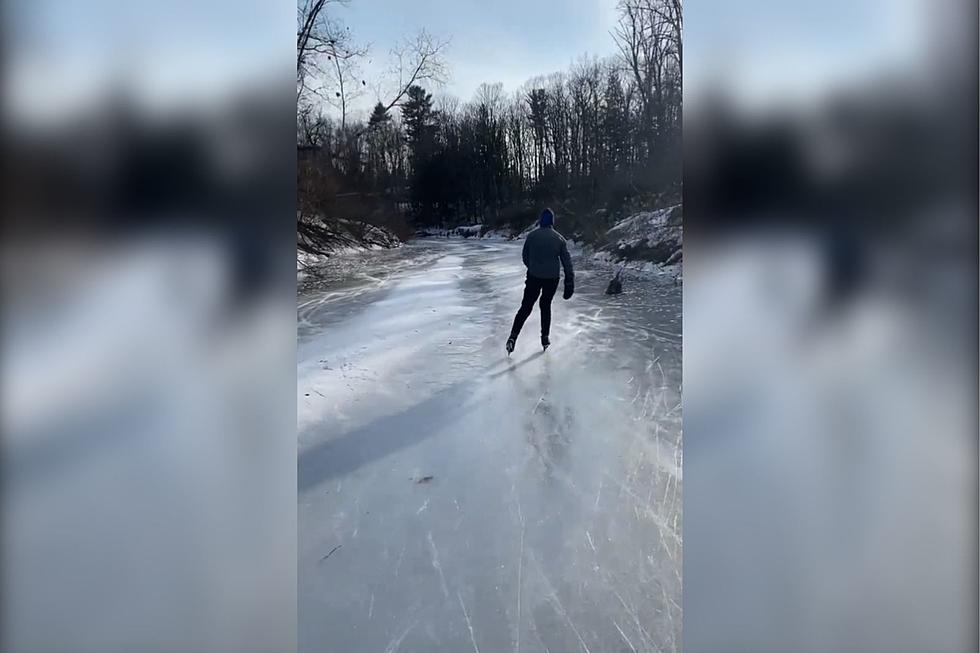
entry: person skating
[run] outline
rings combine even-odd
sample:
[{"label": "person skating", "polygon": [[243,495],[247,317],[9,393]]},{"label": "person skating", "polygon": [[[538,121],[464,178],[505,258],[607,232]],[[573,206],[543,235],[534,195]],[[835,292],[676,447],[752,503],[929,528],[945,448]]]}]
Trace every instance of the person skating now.
[{"label": "person skating", "polygon": [[542,211],[539,221],[539,226],[526,237],[522,253],[523,262],[527,269],[527,273],[522,303],[515,316],[511,332],[506,344],[508,354],[513,352],[517,338],[526,320],[532,312],[535,301],[538,301],[541,317],[541,344],[546,350],[550,343],[551,303],[558,286],[561,269],[564,269],[564,288],[563,297],[566,301],[574,294],[574,271],[565,238],[554,229],[554,214],[548,207]]}]

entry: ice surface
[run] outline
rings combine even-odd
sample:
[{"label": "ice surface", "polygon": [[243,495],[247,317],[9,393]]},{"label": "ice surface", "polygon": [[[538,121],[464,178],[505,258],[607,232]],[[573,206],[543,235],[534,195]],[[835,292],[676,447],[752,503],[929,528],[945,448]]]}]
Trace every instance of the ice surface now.
[{"label": "ice surface", "polygon": [[604,296],[607,275],[578,260],[576,294],[570,301],[554,300],[551,349],[540,352],[537,312],[529,319],[510,359],[503,347],[524,286],[519,243],[480,241],[421,241],[392,252],[365,253],[336,262],[323,287],[299,298],[298,393],[299,644],[300,651],[665,651],[681,649],[681,299],[679,285],[667,279],[630,282],[621,296]]}]

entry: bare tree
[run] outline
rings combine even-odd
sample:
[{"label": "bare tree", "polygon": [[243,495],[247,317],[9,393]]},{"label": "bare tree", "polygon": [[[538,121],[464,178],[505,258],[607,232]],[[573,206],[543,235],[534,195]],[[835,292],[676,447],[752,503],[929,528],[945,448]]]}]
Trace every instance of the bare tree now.
[{"label": "bare tree", "polygon": [[669,43],[666,52],[675,59],[680,78],[683,72],[683,43],[682,39],[683,21],[682,5],[681,0],[663,0],[658,4],[654,5],[652,9],[669,29],[668,35]]},{"label": "bare tree", "polygon": [[483,83],[478,87],[475,97],[475,101],[477,105],[485,107],[490,117],[494,120],[501,113],[504,100],[503,84],[499,82],[490,84],[488,83]]},{"label": "bare tree", "polygon": [[[329,15],[327,10],[330,5],[346,5],[350,0],[306,0],[298,6],[297,41],[297,88],[298,100],[302,103],[312,93],[324,99],[341,112],[341,127],[346,126],[348,107],[352,101],[363,93],[367,81],[358,79],[358,62],[369,52],[369,46],[356,44],[348,27],[343,26]],[[311,86],[311,81],[318,76],[326,80],[318,89]]]},{"label": "bare tree", "polygon": [[[300,0],[297,11],[297,40],[296,51],[297,97],[300,105],[311,101],[310,95],[317,95],[340,111],[342,129],[346,124],[351,102],[367,91],[367,81],[359,77],[359,63],[369,54],[370,46],[354,43],[350,30],[330,15],[330,6],[346,6],[350,0]],[[427,81],[437,84],[444,83],[449,73],[443,54],[450,41],[435,38],[423,29],[414,36],[401,42],[390,51],[392,63],[388,72],[391,81],[387,99],[382,100],[381,84],[377,85],[379,100],[387,111],[399,104],[411,86]],[[323,78],[326,82],[318,88],[313,88],[313,80]]]},{"label": "bare tree", "polygon": [[343,41],[349,38],[344,30],[330,18],[326,10],[329,4],[347,4],[348,0],[302,0],[298,6],[297,21],[296,69],[297,79],[297,93],[301,96],[306,91],[307,80],[319,71],[317,59],[322,55],[334,53],[339,45],[343,47]]},{"label": "bare tree", "polygon": [[335,85],[335,89],[327,89],[325,94],[327,102],[339,110],[341,115],[341,129],[346,128],[347,122],[348,109],[352,101],[363,95],[366,85],[366,81],[360,78],[359,60],[368,53],[368,45],[360,48],[342,49],[328,56],[328,61],[332,63],[330,70],[330,77]]},{"label": "bare tree", "polygon": [[427,81],[437,84],[443,84],[448,76],[448,67],[444,58],[444,53],[450,42],[448,39],[442,40],[436,39],[423,28],[413,37],[404,41],[393,48],[390,52],[393,61],[389,74],[395,81],[389,101],[383,104],[388,111],[401,102],[410,87]]},{"label": "bare tree", "polygon": [[680,0],[619,0],[620,19],[612,34],[626,69],[631,76],[637,90],[644,121],[648,149],[654,147],[655,136],[664,134],[669,127],[668,122],[675,118],[669,111],[669,107],[679,94],[682,57],[682,45],[681,41],[682,19]]},{"label": "bare tree", "polygon": [[322,113],[315,112],[315,108],[311,105],[308,105],[298,108],[297,117],[297,140],[300,145],[317,148],[323,145],[328,135],[330,129],[328,124]]},{"label": "bare tree", "polygon": [[633,83],[638,95],[643,116],[644,131],[648,130],[651,123],[653,72],[652,68],[653,50],[648,36],[649,30],[649,12],[645,11],[643,5],[649,0],[639,0],[639,2],[620,2],[620,18],[612,34],[626,68],[632,77]]},{"label": "bare tree", "polygon": [[457,96],[445,93],[438,93],[434,99],[434,104],[436,111],[453,119],[460,111],[461,101]]}]

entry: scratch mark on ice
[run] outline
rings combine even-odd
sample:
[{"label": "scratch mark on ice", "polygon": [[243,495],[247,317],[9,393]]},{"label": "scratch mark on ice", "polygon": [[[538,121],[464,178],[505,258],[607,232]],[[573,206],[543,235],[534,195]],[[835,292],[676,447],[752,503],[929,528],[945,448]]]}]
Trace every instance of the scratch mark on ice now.
[{"label": "scratch mark on ice", "polygon": [[410,631],[416,626],[418,622],[416,621],[411,624],[406,629],[398,638],[392,640],[389,644],[384,653],[395,653],[399,648],[401,643]]},{"label": "scratch mark on ice", "polygon": [[647,643],[651,643],[652,639],[649,634],[643,627],[635,610],[630,607],[619,593],[614,587],[612,581],[604,573],[604,578],[609,585],[611,590],[622,606],[624,610],[633,620],[635,625],[641,636]]},{"label": "scratch mark on ice", "polygon": [[518,572],[517,607],[517,627],[515,652],[519,653],[520,649],[520,641],[522,610],[521,602],[522,588],[522,575],[524,554],[526,523],[521,510],[519,499],[518,498],[517,503],[518,514],[521,524],[520,546]]},{"label": "scratch mark on ice", "polygon": [[682,540],[676,529],[676,515],[674,516],[673,525],[669,524],[658,514],[643,503],[643,499],[637,495],[629,488],[613,477],[609,476],[610,480],[617,484],[623,492],[624,492],[637,502],[640,506],[641,511],[655,524],[662,535],[666,535],[675,542],[678,546],[682,544]]},{"label": "scratch mark on ice", "polygon": [[614,625],[633,653],[637,653],[635,648],[629,639],[617,623],[613,620]]},{"label": "scratch mark on ice", "polygon": [[544,581],[553,603],[559,615],[563,617],[566,622],[576,636],[579,642],[586,653],[591,653],[591,652],[578,630],[570,618],[566,610],[558,597],[556,592],[553,586],[541,567],[532,549],[531,558],[538,570],[539,574]]},{"label": "scratch mark on ice", "polygon": [[457,592],[457,596],[465,618],[469,632],[471,640],[475,653],[479,653],[479,650],[475,640],[475,636],[471,621],[462,598],[459,592]]},{"label": "scratch mark on ice", "polygon": [[594,553],[598,553],[597,552],[590,534],[588,530],[586,530],[585,533],[589,544]]},{"label": "scratch mark on ice", "polygon": [[394,572],[394,577],[398,577],[400,566],[404,555],[405,549],[404,543],[398,558]]},{"label": "scratch mark on ice", "polygon": [[448,600],[449,594],[444,575],[439,560],[438,553],[430,530],[427,535],[431,550],[432,558],[432,565],[439,575],[441,588],[444,595]]}]

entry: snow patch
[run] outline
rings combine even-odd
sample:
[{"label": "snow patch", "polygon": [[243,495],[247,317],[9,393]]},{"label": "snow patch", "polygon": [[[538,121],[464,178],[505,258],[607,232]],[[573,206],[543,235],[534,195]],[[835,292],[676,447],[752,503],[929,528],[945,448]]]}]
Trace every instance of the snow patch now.
[{"label": "snow patch", "polygon": [[297,235],[297,277],[300,282],[307,277],[311,271],[325,263],[328,258],[371,250],[398,248],[403,244],[394,233],[386,228],[354,220],[339,219],[325,220],[321,218],[314,218],[307,229],[300,230]]},{"label": "snow patch", "polygon": [[471,225],[464,225],[450,228],[436,227],[428,227],[418,230],[415,235],[419,238],[425,238],[468,239],[472,238],[484,240],[513,240],[515,236],[511,230],[507,228],[487,229],[485,224],[475,224]]},{"label": "snow patch", "polygon": [[619,221],[607,231],[604,244],[593,253],[593,259],[601,263],[623,265],[628,268],[644,274],[668,273],[678,275],[683,256],[682,252],[683,236],[681,206],[675,205],[665,208],[636,214]]}]

